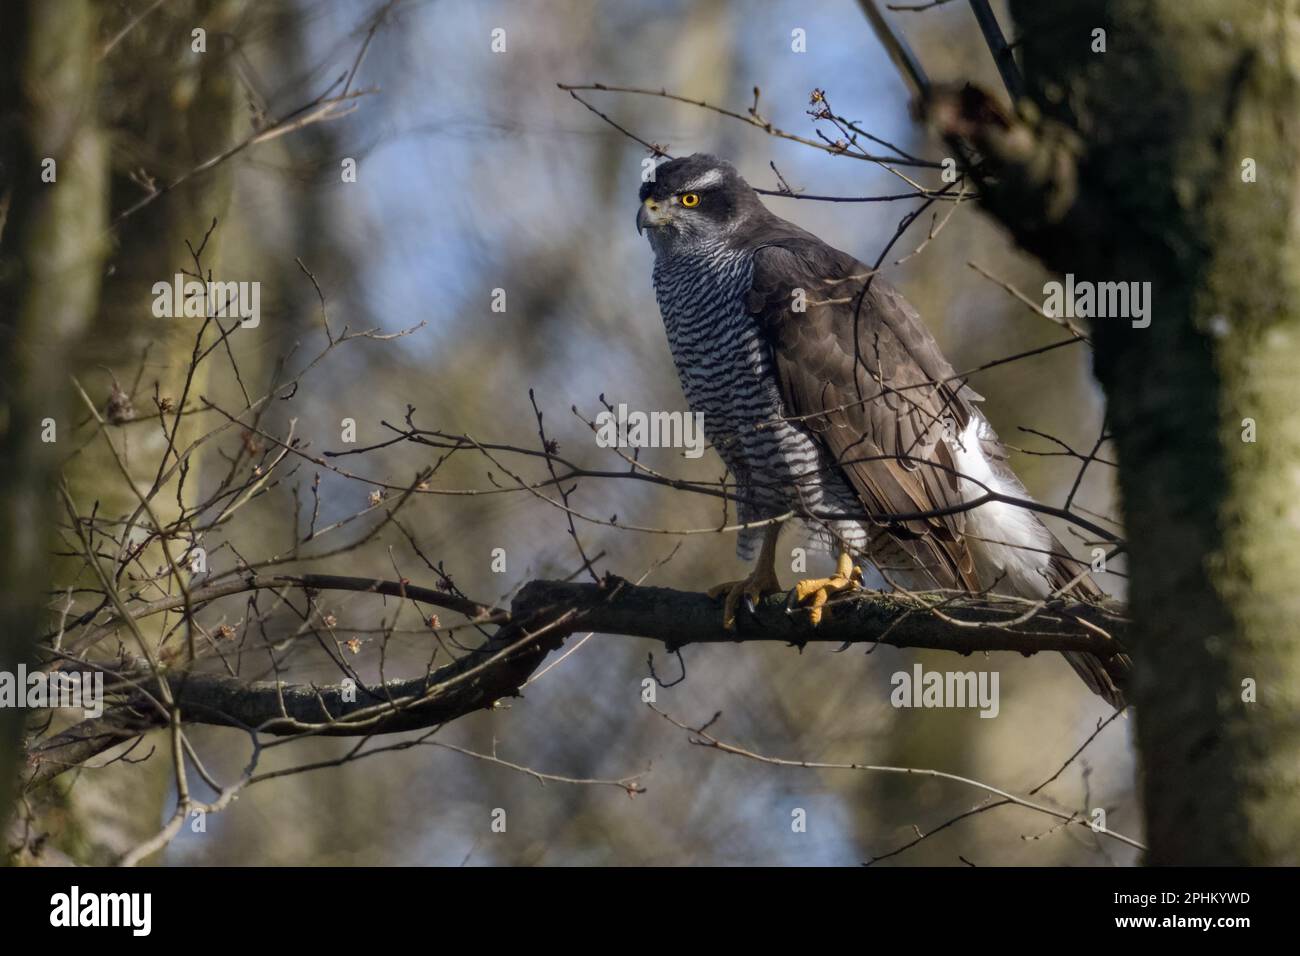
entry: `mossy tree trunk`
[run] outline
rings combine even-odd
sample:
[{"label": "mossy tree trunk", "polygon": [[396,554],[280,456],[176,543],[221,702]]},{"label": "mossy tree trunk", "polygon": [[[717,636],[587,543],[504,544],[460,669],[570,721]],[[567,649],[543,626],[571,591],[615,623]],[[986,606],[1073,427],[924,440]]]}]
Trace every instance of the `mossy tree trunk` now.
[{"label": "mossy tree trunk", "polygon": [[[90,325],[99,300],[108,200],[106,144],[96,122],[97,12],[86,0],[31,0],[7,5],[0,26],[0,280],[0,514],[0,669],[12,673],[20,661],[29,661],[33,643],[51,622],[45,613],[51,579],[49,530],[55,519],[55,492],[59,461],[70,442],[72,409],[61,370],[67,369],[71,347]],[[25,712],[7,707],[0,710],[0,833],[8,814]]]},{"label": "mossy tree trunk", "polygon": [[1037,143],[1029,152],[1003,149],[1007,175],[987,204],[1047,266],[1082,280],[1152,282],[1152,321],[1146,329],[1121,318],[1095,319],[1096,371],[1107,393],[1129,544],[1130,597],[1139,680],[1133,691],[1151,863],[1259,864],[1300,862],[1300,316],[1300,4],[1290,0],[1229,4],[1207,0],[1096,0],[1068,5],[1012,0],[1027,82],[1040,110],[1078,127],[1079,145],[1046,135],[1050,125],[1031,120]]},{"label": "mossy tree trunk", "polygon": [[[158,188],[185,177],[184,182],[113,226],[109,269],[96,319],[72,356],[69,367],[104,412],[115,381],[127,391],[138,381],[133,414],[153,420],[108,429],[135,488],[125,483],[103,437],[93,439],[65,470],[73,498],[84,512],[96,501],[100,518],[119,521],[133,513],[158,474],[181,401],[202,319],[154,316],[152,286],[197,268],[189,247],[200,249],[204,277],[222,281],[222,251],[232,188],[232,167],[228,164],[191,176],[187,174],[234,143],[239,92],[232,47],[245,0],[179,0],[126,32],[103,61],[99,106],[103,123],[114,135],[110,189],[115,216],[147,195],[147,182]],[[97,772],[95,787],[77,787],[71,794],[76,827],[64,831],[62,845],[76,859],[90,862],[114,858],[157,831],[163,817],[172,771],[161,744],[155,758],[141,765],[115,765]],[[125,587],[156,598],[176,585],[166,577],[167,558],[156,545],[148,549],[122,579]],[[219,348],[193,373],[187,405],[197,406],[199,394],[210,394],[212,363],[226,361]],[[179,514],[174,479],[153,498],[151,510],[164,525]],[[176,431],[174,448],[182,450],[212,424],[197,416],[185,416]],[[192,503],[203,488],[203,464],[197,456],[189,461],[185,499]],[[158,618],[145,628],[146,639],[157,640],[175,621]],[[115,35],[131,20],[127,10],[115,13],[104,34]],[[147,573],[165,572],[157,586],[130,581]],[[176,407],[160,415],[154,391]],[[217,340],[215,325],[206,332],[205,348]],[[184,542],[171,543],[172,558],[182,555]],[[196,50],[194,30],[203,29],[202,51]],[[65,579],[77,566],[66,564],[56,569]]]},{"label": "mossy tree trunk", "polygon": [[[96,503],[98,519],[110,521],[127,517],[153,482],[166,446],[153,391],[178,405],[201,320],[153,316],[151,285],[195,267],[185,242],[199,248],[214,218],[225,219],[232,187],[228,165],[194,175],[119,224],[109,216],[135,204],[150,187],[172,183],[232,144],[239,95],[230,47],[245,0],[181,0],[131,26],[133,13],[85,0],[49,0],[6,7],[3,48],[3,185],[8,214],[0,248],[3,255],[0,366],[0,432],[6,467],[0,470],[0,577],[3,589],[0,665],[6,669],[31,651],[30,641],[50,623],[41,613],[50,589],[94,581],[78,559],[49,560],[50,548],[67,549],[50,531],[61,514],[52,497],[59,477],[66,477],[74,499],[85,513]],[[71,793],[72,816],[55,841],[76,860],[95,861],[121,852],[158,828],[169,779],[165,760],[98,771],[95,788],[79,787]],[[136,488],[124,482],[103,439],[72,427],[88,418],[69,378],[75,375],[103,412],[115,378],[125,390],[139,380],[134,413],[152,421],[110,430]],[[5,710],[0,779],[12,782],[21,715]],[[220,280],[220,226],[203,251],[202,266]],[[164,523],[176,516],[176,490],[168,486],[154,500],[154,511]],[[175,438],[179,449],[196,436],[201,421],[184,418]],[[41,443],[41,421],[55,419],[59,441]],[[150,571],[167,564],[156,548],[140,561]],[[191,384],[191,405],[205,388],[205,365]],[[41,162],[55,159],[56,181],[43,183]],[[192,495],[203,479],[194,461],[186,479]],[[205,50],[196,50],[194,30],[203,29]]]}]

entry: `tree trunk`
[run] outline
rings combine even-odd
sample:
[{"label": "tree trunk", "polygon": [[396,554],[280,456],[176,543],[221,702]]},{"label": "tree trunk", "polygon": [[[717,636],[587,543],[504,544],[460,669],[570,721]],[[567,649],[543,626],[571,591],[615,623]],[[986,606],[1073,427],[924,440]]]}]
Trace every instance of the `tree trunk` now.
[{"label": "tree trunk", "polygon": [[[169,435],[180,407],[202,319],[154,316],[152,285],[196,266],[187,244],[201,252],[204,274],[223,281],[222,255],[233,173],[230,163],[190,177],[112,228],[114,247],[98,313],[65,366],[104,412],[115,383],[128,392],[139,376],[133,414],[154,421],[109,428],[109,433],[135,488],[124,481],[103,436],[81,435],[86,447],[65,469],[72,497],[84,513],[97,501],[99,518],[123,520],[139,507],[139,494],[149,491],[166,456]],[[234,143],[238,90],[230,41],[244,8],[244,0],[180,0],[131,28],[103,61],[100,105],[105,126],[114,132],[111,202],[115,216],[144,196],[141,180],[150,179],[158,189],[181,178]],[[75,788],[68,799],[74,825],[60,833],[60,846],[81,862],[114,859],[157,831],[173,776],[162,746],[155,758],[141,765],[116,764],[97,772],[96,786]],[[198,395],[209,393],[209,369],[225,357],[219,349],[193,372],[186,405],[198,405]],[[165,525],[178,515],[175,478],[150,502],[154,514]],[[211,424],[193,415],[182,418],[175,435],[175,449],[182,450]],[[130,573],[167,569],[167,558],[156,544],[147,549]],[[203,486],[202,461],[194,456],[185,481],[187,501]],[[81,565],[80,559],[69,559],[56,566],[56,579],[65,585]],[[166,576],[155,585],[136,585],[142,595],[156,598],[175,584]],[[125,9],[109,18],[107,35],[117,35],[131,20]],[[161,639],[165,621],[151,621],[143,633],[152,641]],[[204,28],[206,52],[195,53],[193,29]],[[153,389],[177,408],[159,415]],[[214,325],[206,334],[204,348],[210,347],[219,334]],[[180,560],[185,543],[172,541],[172,557]],[[83,569],[80,584],[96,580]],[[221,220],[203,245],[214,219]],[[76,419],[88,417],[79,404]]]},{"label": "tree trunk", "polygon": [[[66,369],[71,345],[89,325],[99,298],[107,219],[107,150],[95,121],[98,16],[86,0],[32,0],[7,6],[0,29],[0,178],[0,462],[0,670],[13,673],[20,661],[29,662],[34,641],[49,623],[50,551],[59,460],[71,445],[73,411],[61,371]],[[0,834],[5,830],[26,710],[0,707]]]},{"label": "tree trunk", "polygon": [[[1294,165],[1300,142],[1300,4],[1287,0],[1228,5],[1210,0],[1094,0],[1067,6],[1012,0],[1029,90],[1043,113],[1076,124],[1084,145],[1049,135],[1053,124],[1030,119],[1036,145],[1016,155],[1012,137],[993,136],[986,145],[1008,175],[988,193],[989,206],[1044,263],[1079,280],[1151,282],[1151,323],[1136,329],[1128,318],[1094,318],[1097,374],[1105,388],[1120,461],[1120,484],[1128,536],[1137,733],[1151,864],[1275,864],[1300,862],[1300,720],[1300,414],[1300,180]],[[1094,52],[1097,28],[1105,31],[1105,52]]]},{"label": "tree trunk", "polygon": [[[140,199],[145,177],[163,187],[231,145],[237,90],[226,38],[243,10],[245,0],[185,0],[131,26],[130,11],[105,12],[102,31],[98,5],[86,0],[41,0],[6,9],[0,64],[4,69],[0,169],[8,215],[0,239],[4,270],[0,271],[0,438],[5,466],[0,472],[0,622],[0,668],[10,671],[30,654],[32,640],[48,626],[51,582],[62,588],[95,580],[77,558],[50,561],[50,550],[68,550],[53,528],[67,519],[54,505],[56,484],[63,477],[84,514],[96,503],[99,520],[123,519],[138,505],[137,494],[121,479],[111,453],[92,423],[74,436],[74,426],[89,419],[68,378],[75,375],[103,412],[115,378],[128,391],[143,365],[135,415],[157,416],[152,387],[179,406],[199,321],[154,317],[150,287],[194,265],[184,242],[199,247],[214,217],[224,216],[231,189],[229,166],[196,175],[110,230],[109,209],[124,210]],[[167,790],[167,763],[161,759],[143,767],[116,767],[98,772],[97,787],[73,790],[54,843],[80,861],[123,851],[157,828]],[[138,491],[152,485],[166,442],[157,420],[110,431]],[[0,776],[7,801],[23,714],[5,708],[0,711]],[[176,514],[174,489],[164,489],[154,501],[154,511],[165,522]],[[219,229],[204,249],[203,264],[220,280]],[[175,438],[182,449],[201,427],[196,418],[185,418]],[[207,30],[207,53],[192,53],[192,28]],[[143,567],[166,566],[156,547],[141,557]],[[54,420],[58,441],[42,442],[42,421]],[[204,389],[204,366],[194,378],[188,404]],[[102,127],[113,130],[113,177]],[[45,159],[54,159],[53,182],[41,178]],[[200,480],[196,466],[188,476],[194,488]]]}]

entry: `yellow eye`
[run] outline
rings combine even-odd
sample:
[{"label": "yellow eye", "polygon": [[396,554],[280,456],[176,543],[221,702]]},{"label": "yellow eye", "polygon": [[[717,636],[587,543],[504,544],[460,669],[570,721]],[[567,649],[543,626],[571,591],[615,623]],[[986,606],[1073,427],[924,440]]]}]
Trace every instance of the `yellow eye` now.
[{"label": "yellow eye", "polygon": [[681,195],[680,200],[682,206],[689,208],[697,206],[701,200],[698,194],[691,192],[693,193],[685,193]]}]

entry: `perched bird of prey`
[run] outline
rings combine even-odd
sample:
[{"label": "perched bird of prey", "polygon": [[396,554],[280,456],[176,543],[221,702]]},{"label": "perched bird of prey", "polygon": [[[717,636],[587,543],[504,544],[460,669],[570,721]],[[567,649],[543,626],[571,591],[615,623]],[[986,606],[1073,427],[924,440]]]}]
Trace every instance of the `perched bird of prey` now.
[{"label": "perched bird of prey", "polygon": [[[797,583],[792,596],[808,606],[815,625],[830,595],[857,587],[863,576],[854,556],[877,568],[889,583],[908,589],[988,590],[1038,599],[1058,592],[1082,599],[1100,598],[1103,593],[1032,510],[996,501],[964,510],[961,505],[992,491],[1027,501],[1028,492],[1007,464],[1007,454],[976,404],[983,399],[958,377],[911,305],[868,266],[769,211],[729,163],[698,153],[662,164],[641,188],[636,222],[654,251],[653,283],[671,350],[690,410],[703,414],[704,431],[732,474],[740,522],[753,523],[788,515],[807,529],[813,543],[838,553],[836,575]],[[778,521],[741,531],[737,552],[744,558],[760,557],[750,577],[712,589],[716,597],[725,594],[723,626],[734,627],[738,605],[781,590],[775,570]],[[1066,653],[1068,661],[1092,690],[1119,708],[1127,658]]]}]

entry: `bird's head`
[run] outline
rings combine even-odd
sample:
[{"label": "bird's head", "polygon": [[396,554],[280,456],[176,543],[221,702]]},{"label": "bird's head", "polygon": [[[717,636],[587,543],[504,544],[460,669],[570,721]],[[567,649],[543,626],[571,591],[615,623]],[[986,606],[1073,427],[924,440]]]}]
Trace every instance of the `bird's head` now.
[{"label": "bird's head", "polygon": [[653,180],[642,184],[639,196],[641,201],[636,220],[638,232],[646,232],[656,256],[670,255],[714,242],[725,237],[750,217],[765,211],[755,192],[729,163],[707,154],[695,154],[664,163],[655,169]]}]

